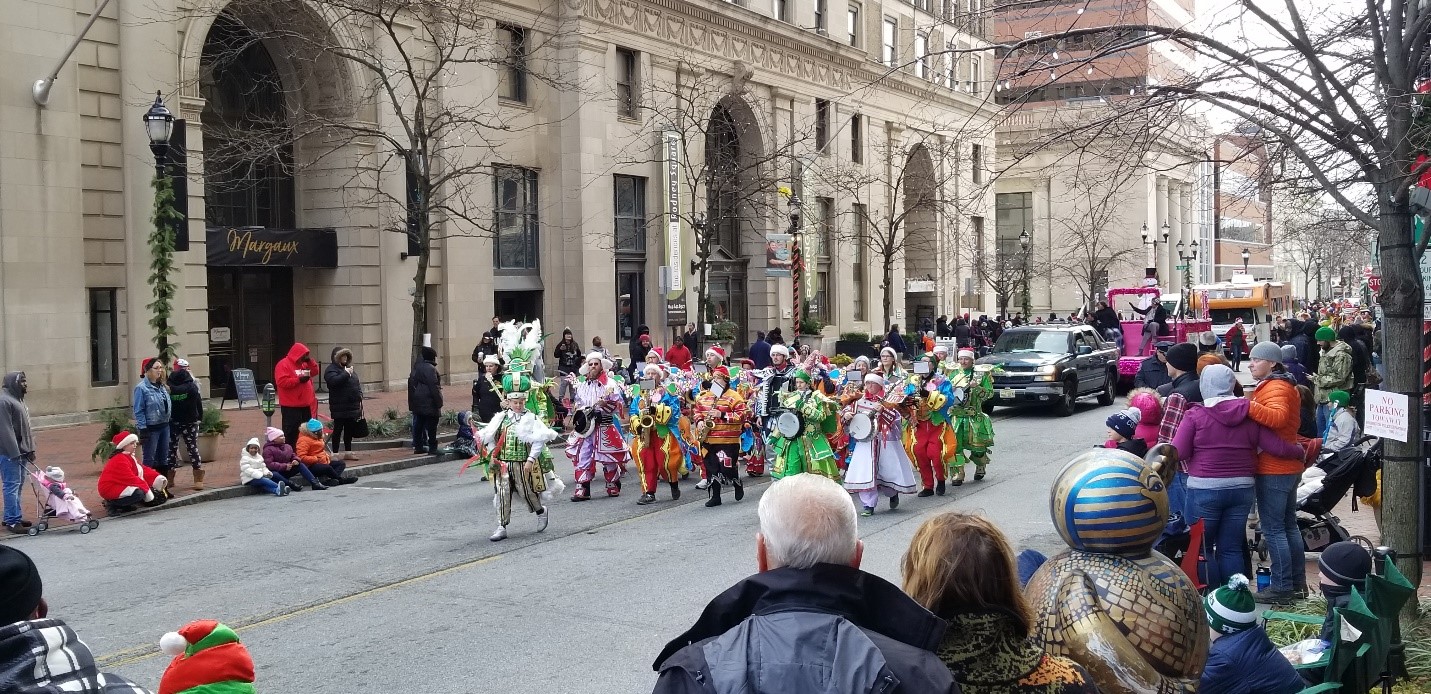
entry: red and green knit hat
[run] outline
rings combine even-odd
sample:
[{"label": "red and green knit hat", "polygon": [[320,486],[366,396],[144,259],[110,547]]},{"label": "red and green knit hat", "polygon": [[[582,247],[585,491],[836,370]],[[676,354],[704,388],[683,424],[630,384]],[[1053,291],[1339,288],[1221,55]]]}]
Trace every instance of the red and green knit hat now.
[{"label": "red and green knit hat", "polygon": [[232,629],[214,620],[199,620],[186,625],[178,631],[165,634],[160,641],[161,651],[174,657],[161,679],[158,694],[255,694],[255,669],[249,653]]}]

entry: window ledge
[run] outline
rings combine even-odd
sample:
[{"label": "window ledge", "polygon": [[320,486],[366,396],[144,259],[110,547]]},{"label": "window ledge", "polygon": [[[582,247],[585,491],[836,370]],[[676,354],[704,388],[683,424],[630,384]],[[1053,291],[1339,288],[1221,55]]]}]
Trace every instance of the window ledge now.
[{"label": "window ledge", "polygon": [[617,113],[617,121],[627,123],[639,125],[644,121],[640,116],[632,116],[624,115]]},{"label": "window ledge", "polygon": [[499,104],[502,106],[530,111],[534,110],[534,106],[529,101],[522,101],[505,97],[499,97]]}]

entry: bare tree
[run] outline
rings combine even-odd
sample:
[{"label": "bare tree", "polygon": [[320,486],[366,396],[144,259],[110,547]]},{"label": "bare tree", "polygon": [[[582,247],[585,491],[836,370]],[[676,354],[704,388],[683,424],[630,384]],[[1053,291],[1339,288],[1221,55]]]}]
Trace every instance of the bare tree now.
[{"label": "bare tree", "polygon": [[1005,248],[987,248],[980,244],[964,244],[961,249],[961,256],[972,270],[973,275],[981,285],[986,286],[993,292],[999,315],[1007,319],[1010,315],[1008,306],[1016,299],[1020,301],[1020,310],[1027,314],[1028,308],[1023,305],[1023,297],[1027,296],[1031,278],[1042,274],[1031,265],[1035,261],[1028,252],[1021,249]]},{"label": "bare tree", "polygon": [[[528,101],[540,86],[563,90],[578,90],[574,65],[559,54],[574,39],[557,17],[540,16],[526,28],[494,23],[492,5],[484,0],[238,0],[225,6],[217,21],[242,24],[245,31],[234,31],[207,56],[210,65],[232,62],[253,42],[282,47],[290,61],[300,66],[301,78],[287,87],[295,107],[266,121],[222,129],[214,150],[205,154],[220,166],[241,166],[274,158],[273,152],[298,143],[304,147],[304,159],[282,162],[289,167],[324,167],[349,171],[345,192],[378,209],[385,229],[405,236],[416,264],[413,276],[411,357],[416,359],[428,328],[426,285],[434,248],[445,238],[461,236],[501,237],[505,224],[494,214],[493,185],[501,145],[519,133],[549,124],[528,110],[505,107],[502,102]],[[369,156],[354,155],[354,148],[371,149]],[[323,98],[298,98],[306,92]]]},{"label": "bare tree", "polygon": [[1090,147],[1079,150],[1078,164],[1073,168],[1068,194],[1060,201],[1068,213],[1052,216],[1054,245],[1061,250],[1054,274],[1072,281],[1082,296],[1084,308],[1091,313],[1099,287],[1105,285],[1112,274],[1132,264],[1143,249],[1118,231],[1125,221],[1122,210],[1129,194],[1147,169],[1145,152],[1114,151],[1109,146],[1096,149]]}]

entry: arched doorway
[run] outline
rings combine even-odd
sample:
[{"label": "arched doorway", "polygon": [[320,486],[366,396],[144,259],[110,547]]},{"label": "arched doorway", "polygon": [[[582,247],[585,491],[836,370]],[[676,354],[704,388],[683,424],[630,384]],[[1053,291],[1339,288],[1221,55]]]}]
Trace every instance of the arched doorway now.
[{"label": "arched doorway", "polygon": [[760,133],[752,111],[744,101],[735,96],[726,96],[719,101],[712,110],[706,135],[708,236],[711,247],[706,289],[708,298],[707,321],[711,323],[728,320],[738,325],[733,348],[739,352],[745,349],[753,332],[749,322],[748,267],[752,244],[761,239],[765,221],[759,213],[761,197],[770,193],[761,189],[759,153],[762,149]]},{"label": "arched doorway", "polygon": [[905,328],[909,331],[917,330],[926,317],[932,325],[939,309],[938,279],[939,269],[938,265],[939,251],[937,240],[938,212],[938,190],[932,158],[928,148],[922,143],[910,148],[903,173],[904,241],[903,253],[905,272]]},{"label": "arched doorway", "polygon": [[[205,214],[208,227],[295,229],[297,220],[292,146],[284,80],[262,39],[238,18],[226,12],[219,15],[209,30],[201,58],[200,91],[206,103],[201,117],[204,146]],[[231,369],[250,368],[259,383],[270,380],[275,364],[294,341],[293,272],[291,267],[233,267],[211,266],[207,269],[209,312],[211,380],[216,384],[232,388]]]}]

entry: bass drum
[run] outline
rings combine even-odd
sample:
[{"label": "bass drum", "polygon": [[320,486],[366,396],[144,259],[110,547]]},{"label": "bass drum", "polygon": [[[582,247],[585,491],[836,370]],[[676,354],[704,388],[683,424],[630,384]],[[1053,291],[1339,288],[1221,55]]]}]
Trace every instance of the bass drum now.
[{"label": "bass drum", "polygon": [[774,416],[772,428],[773,432],[786,439],[794,439],[800,436],[804,428],[804,423],[802,419],[796,412],[789,410],[781,410]]},{"label": "bass drum", "polygon": [[589,408],[582,408],[574,411],[572,417],[573,432],[579,437],[584,438],[590,436],[595,430],[597,422],[597,417],[595,412]]},{"label": "bass drum", "polygon": [[847,426],[847,432],[852,439],[859,441],[868,441],[873,437],[875,429],[873,418],[867,413],[863,412],[859,412],[852,417]]}]

